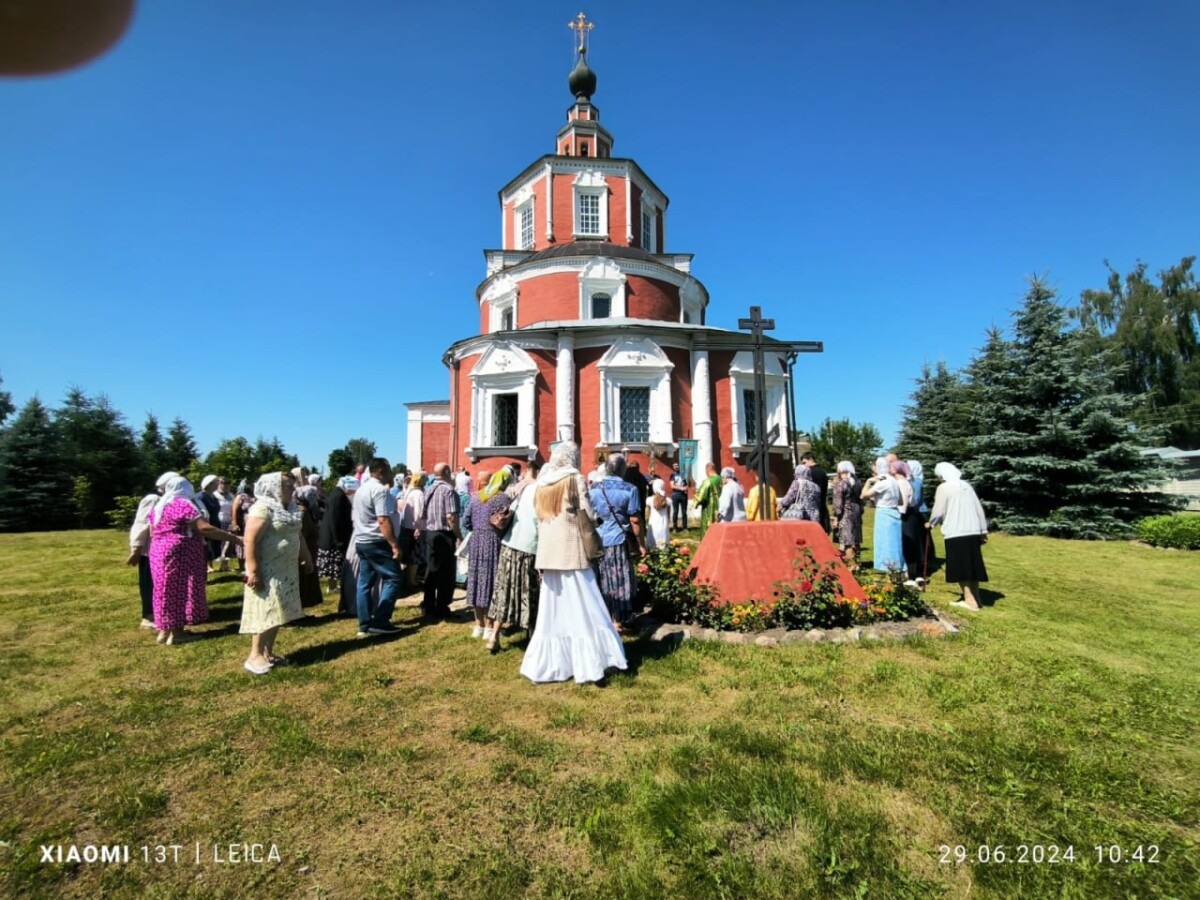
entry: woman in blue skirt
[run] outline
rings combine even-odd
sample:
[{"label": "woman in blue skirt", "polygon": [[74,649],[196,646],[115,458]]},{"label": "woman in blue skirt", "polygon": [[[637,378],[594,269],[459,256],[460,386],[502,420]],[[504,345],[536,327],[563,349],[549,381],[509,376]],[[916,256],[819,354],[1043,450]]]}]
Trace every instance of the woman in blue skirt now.
[{"label": "woman in blue skirt", "polygon": [[863,500],[873,500],[876,508],[873,549],[873,568],[881,572],[904,567],[900,507],[902,503],[901,488],[889,472],[889,463],[886,457],[879,457],[875,464],[875,474],[864,484],[861,495]]}]

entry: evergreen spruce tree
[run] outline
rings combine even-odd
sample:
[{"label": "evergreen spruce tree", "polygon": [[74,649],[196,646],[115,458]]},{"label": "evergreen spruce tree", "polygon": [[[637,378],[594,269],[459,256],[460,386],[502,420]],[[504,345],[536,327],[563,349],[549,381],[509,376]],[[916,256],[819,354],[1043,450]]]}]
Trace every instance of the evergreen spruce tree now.
[{"label": "evergreen spruce tree", "polygon": [[166,447],[157,417],[149,412],[142,429],[138,443],[141,477],[137,490],[145,493],[150,491],[160,475],[170,468],[166,464]]},{"label": "evergreen spruce tree", "polygon": [[184,473],[200,455],[189,427],[184,420],[176,416],[168,430],[163,461],[164,470],[174,471]]},{"label": "evergreen spruce tree", "polygon": [[106,396],[90,398],[76,386],[69,391],[63,405],[55,414],[55,421],[63,442],[62,452],[77,483],[74,499],[81,527],[103,527],[107,521],[104,514],[115,507],[115,497],[132,493],[139,485],[141,460],[133,434],[126,424],[120,412],[113,408]]},{"label": "evergreen spruce tree", "polygon": [[[0,390],[0,427],[2,427],[8,418],[15,410],[10,392]],[[3,378],[0,376],[0,385],[3,385]]]},{"label": "evergreen spruce tree", "polygon": [[40,531],[61,529],[71,526],[73,484],[72,477],[62,453],[61,437],[48,411],[38,398],[34,397],[26,403],[0,441],[0,531]]},{"label": "evergreen spruce tree", "polygon": [[976,435],[971,442],[975,452],[968,471],[997,528],[1019,534],[1042,534],[1060,537],[1103,538],[1127,534],[1136,519],[1171,507],[1171,499],[1152,490],[1163,478],[1158,466],[1139,452],[1146,440],[1128,419],[1134,402],[1113,388],[1113,371],[1104,358],[1083,359],[1080,333],[1067,329],[1067,314],[1044,281],[1035,277],[1014,320],[1014,340],[1008,341],[994,329],[980,356],[972,363],[970,391]]},{"label": "evergreen spruce tree", "polygon": [[933,369],[925,365],[912,393],[910,403],[905,406],[895,451],[902,459],[920,461],[927,470],[925,481],[926,499],[930,501],[937,483],[931,473],[935,464],[946,460],[960,467],[968,457],[971,437],[973,433],[966,385],[962,376],[948,368],[942,360]]}]

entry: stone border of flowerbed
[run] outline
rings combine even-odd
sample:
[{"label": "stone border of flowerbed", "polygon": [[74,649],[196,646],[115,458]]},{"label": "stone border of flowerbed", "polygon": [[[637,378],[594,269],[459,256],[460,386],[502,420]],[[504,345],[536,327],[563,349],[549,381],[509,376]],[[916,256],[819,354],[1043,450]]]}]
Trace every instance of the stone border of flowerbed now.
[{"label": "stone border of flowerbed", "polygon": [[830,643],[841,644],[865,641],[898,640],[919,636],[937,637],[960,632],[960,626],[937,611],[932,609],[932,615],[896,622],[884,622],[873,625],[826,629],[814,629],[807,631],[776,629],[755,633],[724,631],[692,625],[647,622],[655,628],[650,637],[651,641],[700,640],[771,647],[786,643]]}]

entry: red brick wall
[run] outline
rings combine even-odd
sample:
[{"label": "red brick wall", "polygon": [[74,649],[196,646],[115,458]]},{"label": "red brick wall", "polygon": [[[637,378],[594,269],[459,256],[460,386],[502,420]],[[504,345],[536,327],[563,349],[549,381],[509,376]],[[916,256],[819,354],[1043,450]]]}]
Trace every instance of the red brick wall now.
[{"label": "red brick wall", "polygon": [[[560,174],[554,176],[553,197],[553,231],[556,243],[565,243],[574,240],[574,186],[575,174]],[[609,242],[621,245],[628,245],[625,227],[625,178],[621,176],[606,176],[606,183],[609,189],[608,203]]]},{"label": "red brick wall", "polygon": [[446,422],[422,422],[421,468],[426,472],[432,472],[434,466],[439,462],[446,462],[451,461],[450,442],[451,424]]},{"label": "red brick wall", "polygon": [[606,176],[606,182],[609,188],[609,241],[614,244],[625,246],[629,244],[628,235],[626,229],[626,181],[625,177]]},{"label": "red brick wall", "polygon": [[527,327],[538,322],[564,320],[574,321],[579,319],[579,282],[577,273],[568,272],[543,275],[520,282],[518,301],[518,327]]},{"label": "red brick wall", "polygon": [[628,276],[626,286],[626,307],[627,315],[632,318],[649,319],[676,322],[680,320],[681,308],[678,288],[668,283],[639,276]]},{"label": "red brick wall", "polygon": [[599,372],[597,364],[608,348],[585,348],[575,350],[575,357],[577,377],[576,388],[576,429],[581,452],[581,464],[586,471],[594,467],[595,446],[600,438],[600,393]]},{"label": "red brick wall", "polygon": [[539,448],[539,455],[544,463],[548,455],[548,444],[556,439],[557,413],[555,393],[557,374],[557,352],[545,350],[531,350],[527,351],[538,367],[538,375],[535,385],[535,424],[536,432],[535,439]]},{"label": "red brick wall", "polygon": [[671,375],[672,413],[675,440],[693,437],[692,428],[691,358],[689,350],[668,347],[662,349],[674,365]]}]

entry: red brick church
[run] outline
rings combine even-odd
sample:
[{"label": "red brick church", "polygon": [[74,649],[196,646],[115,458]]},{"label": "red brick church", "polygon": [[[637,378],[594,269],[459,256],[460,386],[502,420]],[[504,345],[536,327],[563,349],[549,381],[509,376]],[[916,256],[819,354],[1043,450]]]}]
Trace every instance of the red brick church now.
[{"label": "red brick church", "polygon": [[[591,101],[598,80],[587,64],[587,24],[580,14],[578,60],[567,81],[575,100],[556,138],[554,153],[536,159],[500,190],[501,249],[484,250],[487,274],[476,290],[480,331],[451,345],[442,356],[450,377],[450,400],[408,404],[407,465],[429,471],[437,461],[492,471],[510,461],[546,460],[552,441],[577,440],[586,470],[615,450],[626,451],[649,472],[652,456],[660,469],[676,459],[681,438],[698,441],[695,478],[709,460],[748,476],[747,462],[763,423],[756,422],[753,365],[749,334],[708,325],[709,292],[692,273],[692,254],[668,251],[668,197],[633,159],[613,156],[614,140]],[[766,431],[779,424],[779,436],[771,448],[771,470],[780,488],[791,482],[791,365],[799,351],[820,351],[820,343],[784,343],[766,338]]]}]

